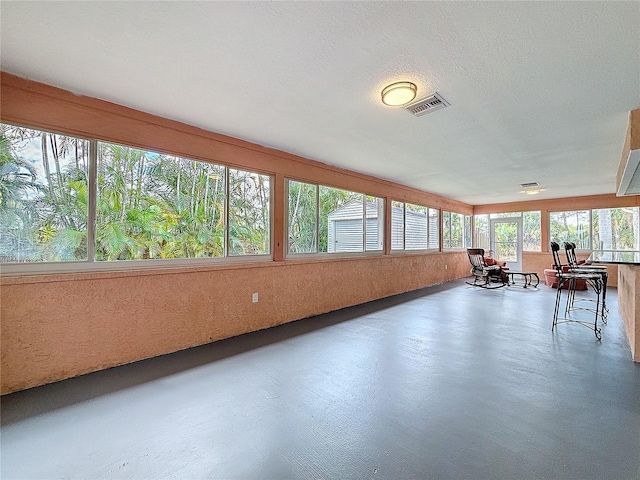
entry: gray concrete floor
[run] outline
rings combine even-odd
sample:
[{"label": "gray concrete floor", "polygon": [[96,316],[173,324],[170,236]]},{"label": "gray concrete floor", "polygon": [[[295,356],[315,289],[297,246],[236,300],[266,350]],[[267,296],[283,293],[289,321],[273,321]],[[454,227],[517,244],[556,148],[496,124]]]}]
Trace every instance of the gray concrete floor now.
[{"label": "gray concrete floor", "polygon": [[590,330],[576,324],[563,324],[555,334],[550,331],[555,292],[541,285],[537,290],[512,287],[490,291],[476,289],[457,281],[193,349],[2,397],[1,475],[3,480],[22,478],[241,479],[406,479],[640,479],[640,364],[632,363],[613,289],[610,294],[611,315],[599,343]]}]

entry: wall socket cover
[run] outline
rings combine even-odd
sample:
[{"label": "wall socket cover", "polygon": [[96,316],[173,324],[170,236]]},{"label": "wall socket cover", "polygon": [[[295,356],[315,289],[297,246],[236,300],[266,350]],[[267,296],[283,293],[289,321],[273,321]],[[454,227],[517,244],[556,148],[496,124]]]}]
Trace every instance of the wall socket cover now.
[{"label": "wall socket cover", "polygon": [[258,301],[258,294],[257,292],[252,294],[252,301],[253,303],[257,303]]}]

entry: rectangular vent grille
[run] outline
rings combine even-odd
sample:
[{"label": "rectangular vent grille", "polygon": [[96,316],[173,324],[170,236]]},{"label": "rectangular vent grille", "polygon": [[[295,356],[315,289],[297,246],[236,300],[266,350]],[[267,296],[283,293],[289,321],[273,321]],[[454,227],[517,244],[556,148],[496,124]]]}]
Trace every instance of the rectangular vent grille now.
[{"label": "rectangular vent grille", "polygon": [[436,92],[429,96],[407,105],[403,107],[412,114],[417,117],[421,116],[446,107],[451,105],[446,100]]},{"label": "rectangular vent grille", "polygon": [[525,188],[539,186],[539,183],[537,182],[529,182],[531,183],[526,183],[520,184],[520,187]]}]

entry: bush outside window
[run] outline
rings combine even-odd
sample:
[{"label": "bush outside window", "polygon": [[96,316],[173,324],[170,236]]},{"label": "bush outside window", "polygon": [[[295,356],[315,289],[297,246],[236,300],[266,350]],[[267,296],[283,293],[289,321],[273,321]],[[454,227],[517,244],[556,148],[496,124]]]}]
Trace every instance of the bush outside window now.
[{"label": "bush outside window", "polygon": [[[443,249],[462,249],[471,245],[467,242],[471,242],[471,223],[470,216],[466,216],[458,213],[443,211]],[[469,228],[469,233],[465,232],[465,228]],[[470,217],[467,219],[464,217]]]},{"label": "bush outside window", "polygon": [[640,250],[639,219],[639,207],[625,207],[621,208],[599,209],[592,210],[592,221],[593,237],[592,248],[603,250]]},{"label": "bush outside window", "polygon": [[577,249],[591,249],[591,216],[589,210],[581,210],[579,211],[551,212],[549,217],[550,221],[550,241],[554,241],[558,243],[562,246],[564,242],[572,242],[576,244]]},{"label": "bush outside window", "polygon": [[[528,211],[526,212],[519,212],[484,214],[474,215],[474,245],[478,248],[482,248],[487,251],[490,250],[490,219],[499,218],[522,217],[523,221],[523,251],[541,251],[541,211]],[[514,230],[511,235],[516,235]]]},{"label": "bush outside window", "polygon": [[2,124],[0,130],[0,261],[21,263],[79,261],[88,259],[88,203],[89,141],[83,139]]},{"label": "bush outside window", "polygon": [[530,211],[522,213],[523,219],[523,251],[535,251],[540,252],[542,239],[541,232],[541,211]]},{"label": "bush outside window", "polygon": [[623,207],[621,208],[611,208],[575,211],[557,212],[550,212],[550,233],[551,241],[556,241],[561,245],[567,241],[575,242],[578,249],[619,250],[640,250],[639,221],[639,207]]}]

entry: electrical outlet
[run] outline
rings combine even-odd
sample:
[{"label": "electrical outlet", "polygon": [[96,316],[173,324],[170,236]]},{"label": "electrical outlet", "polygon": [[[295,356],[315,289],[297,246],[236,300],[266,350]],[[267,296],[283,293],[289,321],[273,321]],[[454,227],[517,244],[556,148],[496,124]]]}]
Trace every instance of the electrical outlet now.
[{"label": "electrical outlet", "polygon": [[258,303],[258,301],[259,297],[257,292],[256,292],[252,294],[252,302],[254,303]]},{"label": "electrical outlet", "polygon": [[445,270],[449,269],[448,268],[448,266],[446,263],[445,265]]}]

